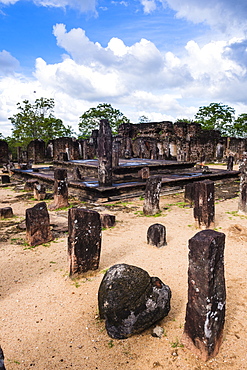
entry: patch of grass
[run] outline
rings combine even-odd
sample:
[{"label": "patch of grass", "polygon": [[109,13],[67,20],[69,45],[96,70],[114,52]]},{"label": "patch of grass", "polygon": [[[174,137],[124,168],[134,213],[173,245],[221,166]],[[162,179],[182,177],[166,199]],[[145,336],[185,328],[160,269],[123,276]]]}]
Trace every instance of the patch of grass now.
[{"label": "patch of grass", "polygon": [[52,261],[48,262],[51,264],[56,264],[56,262]]},{"label": "patch of grass", "polygon": [[114,344],[113,340],[110,340],[108,343],[108,347],[111,348],[113,348]]},{"label": "patch of grass", "polygon": [[110,269],[108,268],[101,270],[100,273],[104,274]]},{"label": "patch of grass", "polygon": [[54,210],[56,211],[62,211],[67,210],[73,207],[75,205],[71,204],[70,205],[66,207],[61,207]]},{"label": "patch of grass", "polygon": [[140,195],[139,200],[143,201],[141,200],[144,200],[144,198],[145,197],[141,196]]},{"label": "patch of grass", "polygon": [[183,344],[179,342],[178,338],[175,338],[177,339],[173,342],[170,342],[172,348],[178,348],[178,347],[182,348],[185,346]]},{"label": "patch of grass", "polygon": [[133,213],[137,215],[140,217],[154,217],[167,216],[161,213],[157,213],[154,215],[145,215],[143,211],[137,211]]}]

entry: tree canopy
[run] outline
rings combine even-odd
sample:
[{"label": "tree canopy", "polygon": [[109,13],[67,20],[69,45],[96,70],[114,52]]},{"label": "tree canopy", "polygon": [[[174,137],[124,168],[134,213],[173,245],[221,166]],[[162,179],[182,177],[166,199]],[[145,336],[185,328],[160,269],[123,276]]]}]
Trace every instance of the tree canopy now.
[{"label": "tree canopy", "polygon": [[41,99],[36,99],[34,104],[32,104],[27,100],[25,100],[21,103],[17,103],[19,112],[11,117],[9,119],[13,126],[12,131],[11,142],[16,146],[28,147],[27,146],[29,142],[35,139],[42,139],[47,143],[49,140],[64,136],[72,136],[74,133],[71,127],[64,125],[61,119],[56,118],[53,114],[53,109],[55,105],[54,99],[40,98]]},{"label": "tree canopy", "polygon": [[99,128],[99,124],[101,119],[108,119],[110,125],[112,130],[113,134],[117,134],[117,129],[119,125],[125,123],[129,123],[130,121],[123,113],[116,109],[111,106],[111,104],[101,103],[95,108],[91,108],[85,112],[80,117],[79,127],[80,137],[85,138],[89,137],[91,135],[91,131]]},{"label": "tree canopy", "polygon": [[201,124],[202,128],[208,130],[219,130],[222,136],[227,136],[232,135],[233,131],[235,115],[235,110],[227,105],[220,103],[212,103],[209,105],[200,107],[196,115],[195,116],[196,122]]}]

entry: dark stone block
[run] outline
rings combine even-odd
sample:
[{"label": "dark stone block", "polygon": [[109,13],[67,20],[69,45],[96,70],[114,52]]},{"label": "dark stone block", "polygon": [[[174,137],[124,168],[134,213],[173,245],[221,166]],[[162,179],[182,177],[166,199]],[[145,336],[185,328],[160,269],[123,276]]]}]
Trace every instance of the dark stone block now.
[{"label": "dark stone block", "polygon": [[34,198],[38,200],[44,200],[46,197],[46,186],[43,184],[35,184],[34,187]]},{"label": "dark stone block", "polygon": [[37,204],[33,207],[26,210],[26,238],[29,245],[33,246],[38,245],[49,242],[54,239],[53,238],[50,228],[50,222],[48,210],[45,201]]},{"label": "dark stone block", "polygon": [[141,179],[145,180],[149,178],[150,176],[150,172],[149,167],[143,167],[142,169],[138,171],[138,175]]},{"label": "dark stone block", "polygon": [[69,270],[70,276],[83,273],[92,270],[96,270],[99,266],[101,246],[101,225],[100,216],[98,212],[81,208],[70,208],[68,215],[68,230],[69,234],[68,241]]},{"label": "dark stone block", "polygon": [[144,202],[143,211],[145,215],[155,215],[155,214],[160,212],[159,203],[159,197],[161,189],[162,179],[160,176],[153,176],[148,179],[146,183],[145,194],[145,198]]},{"label": "dark stone block", "polygon": [[194,187],[194,183],[189,183],[185,185],[184,201],[189,203],[190,205],[190,207],[192,207],[194,202],[194,195],[195,197],[194,192],[195,194]]},{"label": "dark stone block", "polygon": [[213,230],[205,230],[198,233],[189,240],[189,258],[188,281],[188,301],[186,311],[186,315],[183,338],[183,342],[186,347],[190,349],[204,361],[206,361],[216,355],[222,342],[225,317],[226,294],[224,272],[224,258],[225,234],[217,232]]},{"label": "dark stone block", "polygon": [[124,339],[136,333],[139,333],[148,328],[156,322],[164,318],[169,313],[171,293],[170,288],[166,285],[157,277],[150,277],[146,271],[138,267],[125,264],[118,264],[113,266],[106,272],[100,285],[98,294],[99,314],[101,319],[105,319],[106,329],[109,336],[116,339]]},{"label": "dark stone block", "polygon": [[233,169],[234,160],[234,156],[230,155],[229,156],[227,160],[227,169],[228,171],[232,171]]},{"label": "dark stone block", "polygon": [[27,191],[33,191],[34,187],[34,185],[39,183],[38,180],[32,179],[28,179],[30,180],[27,180],[24,186],[24,190]]},{"label": "dark stone block", "polygon": [[147,234],[147,243],[153,245],[157,247],[161,247],[167,245],[166,240],[166,229],[164,225],[156,223],[156,224],[151,225],[148,229]]},{"label": "dark stone block", "polygon": [[0,218],[3,219],[13,217],[13,211],[11,207],[3,207],[5,208],[0,208]]},{"label": "dark stone block", "polygon": [[2,180],[2,184],[6,184],[10,183],[10,176],[8,175],[1,175]]},{"label": "dark stone block", "polygon": [[54,202],[50,205],[50,209],[53,210],[59,208],[67,207],[69,206],[68,199],[68,187],[67,170],[62,168],[56,168],[54,171]]},{"label": "dark stone block", "polygon": [[101,119],[100,122],[100,126],[98,140],[98,181],[100,186],[112,186],[112,134],[111,129],[109,123],[107,119]]},{"label": "dark stone block", "polygon": [[102,228],[109,228],[115,226],[116,220],[116,219],[115,215],[106,214],[102,214],[100,215],[101,223]]}]

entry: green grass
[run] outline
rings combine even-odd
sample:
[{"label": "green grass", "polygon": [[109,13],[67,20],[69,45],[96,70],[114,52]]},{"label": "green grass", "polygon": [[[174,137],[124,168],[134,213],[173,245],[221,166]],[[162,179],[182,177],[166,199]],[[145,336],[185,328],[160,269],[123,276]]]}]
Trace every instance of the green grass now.
[{"label": "green grass", "polygon": [[179,342],[178,338],[175,338],[177,339],[173,342],[170,342],[172,348],[178,348],[178,347],[182,348],[185,346],[183,344]]}]

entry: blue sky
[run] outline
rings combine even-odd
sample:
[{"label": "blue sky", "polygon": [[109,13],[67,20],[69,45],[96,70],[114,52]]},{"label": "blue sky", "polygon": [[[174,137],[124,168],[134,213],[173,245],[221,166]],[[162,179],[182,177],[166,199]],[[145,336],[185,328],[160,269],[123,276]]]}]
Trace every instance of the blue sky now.
[{"label": "blue sky", "polygon": [[55,115],[78,131],[79,116],[89,108],[105,102],[120,110],[133,122],[138,122],[140,115],[145,115],[152,121],[170,120],[174,121],[178,118],[193,118],[200,106],[216,102],[221,102],[235,108],[236,114],[247,113],[247,88],[246,83],[247,51],[247,4],[245,0],[135,0],[129,1],[79,0],[0,0],[0,132],[5,136],[10,135],[12,126],[8,118],[16,113],[16,103],[27,99],[33,102],[37,97],[55,98]]}]

